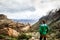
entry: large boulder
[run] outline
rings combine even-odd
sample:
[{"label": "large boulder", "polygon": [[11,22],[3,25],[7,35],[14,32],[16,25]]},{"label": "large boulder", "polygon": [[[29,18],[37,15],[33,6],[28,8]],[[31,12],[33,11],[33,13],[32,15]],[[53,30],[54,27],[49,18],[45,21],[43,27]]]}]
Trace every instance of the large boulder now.
[{"label": "large boulder", "polygon": [[10,36],[14,37],[18,37],[19,36],[19,32],[18,32],[15,30],[11,28],[3,28],[6,29],[4,30],[8,32],[6,33]]},{"label": "large boulder", "polygon": [[21,28],[21,31],[26,32],[27,32],[31,29],[31,25],[26,25],[25,27]]}]

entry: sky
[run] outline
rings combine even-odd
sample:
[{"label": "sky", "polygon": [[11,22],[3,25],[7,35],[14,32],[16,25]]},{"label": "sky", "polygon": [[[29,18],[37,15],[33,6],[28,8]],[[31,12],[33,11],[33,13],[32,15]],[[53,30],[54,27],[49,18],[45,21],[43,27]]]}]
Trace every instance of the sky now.
[{"label": "sky", "polygon": [[35,19],[33,20],[37,19],[42,18],[40,17],[47,15],[45,14],[49,14],[47,13],[53,9],[55,9],[60,8],[60,0],[0,0],[0,14],[4,14],[7,15],[8,18],[13,19]]}]

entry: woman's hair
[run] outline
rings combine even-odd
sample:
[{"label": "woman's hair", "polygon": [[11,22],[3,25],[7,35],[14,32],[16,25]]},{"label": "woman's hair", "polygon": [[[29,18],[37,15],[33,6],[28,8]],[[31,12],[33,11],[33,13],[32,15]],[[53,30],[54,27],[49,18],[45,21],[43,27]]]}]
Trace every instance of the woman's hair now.
[{"label": "woman's hair", "polygon": [[42,20],[42,23],[45,24],[46,22],[46,20]]}]

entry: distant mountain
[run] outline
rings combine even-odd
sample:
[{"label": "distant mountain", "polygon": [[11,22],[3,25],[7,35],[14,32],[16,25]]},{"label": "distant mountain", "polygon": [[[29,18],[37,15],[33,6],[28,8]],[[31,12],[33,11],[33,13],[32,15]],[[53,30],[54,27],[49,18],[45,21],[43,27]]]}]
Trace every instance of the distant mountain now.
[{"label": "distant mountain", "polygon": [[25,23],[27,24],[28,23],[32,24],[36,23],[37,20],[27,19],[13,19],[13,21],[22,23],[26,24]]}]

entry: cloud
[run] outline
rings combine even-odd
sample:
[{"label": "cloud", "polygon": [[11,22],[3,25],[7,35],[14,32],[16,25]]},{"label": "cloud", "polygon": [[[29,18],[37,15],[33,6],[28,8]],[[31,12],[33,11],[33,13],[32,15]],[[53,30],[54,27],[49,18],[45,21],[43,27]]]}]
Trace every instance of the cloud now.
[{"label": "cloud", "polygon": [[46,15],[47,13],[48,12],[53,9],[55,9],[60,8],[60,0],[1,0],[0,3],[0,13],[4,14],[8,16],[8,18],[15,19],[39,19],[41,17]]},{"label": "cloud", "polygon": [[[11,12],[12,13],[25,11],[35,11],[35,9],[32,5],[31,3],[27,3],[27,0],[24,2],[24,0],[23,1],[19,0],[21,1],[17,0],[13,1],[15,0],[8,0],[10,1],[7,0],[3,1],[5,0],[1,0],[0,3],[0,12]],[[28,2],[29,2],[29,1],[28,0]]]}]

